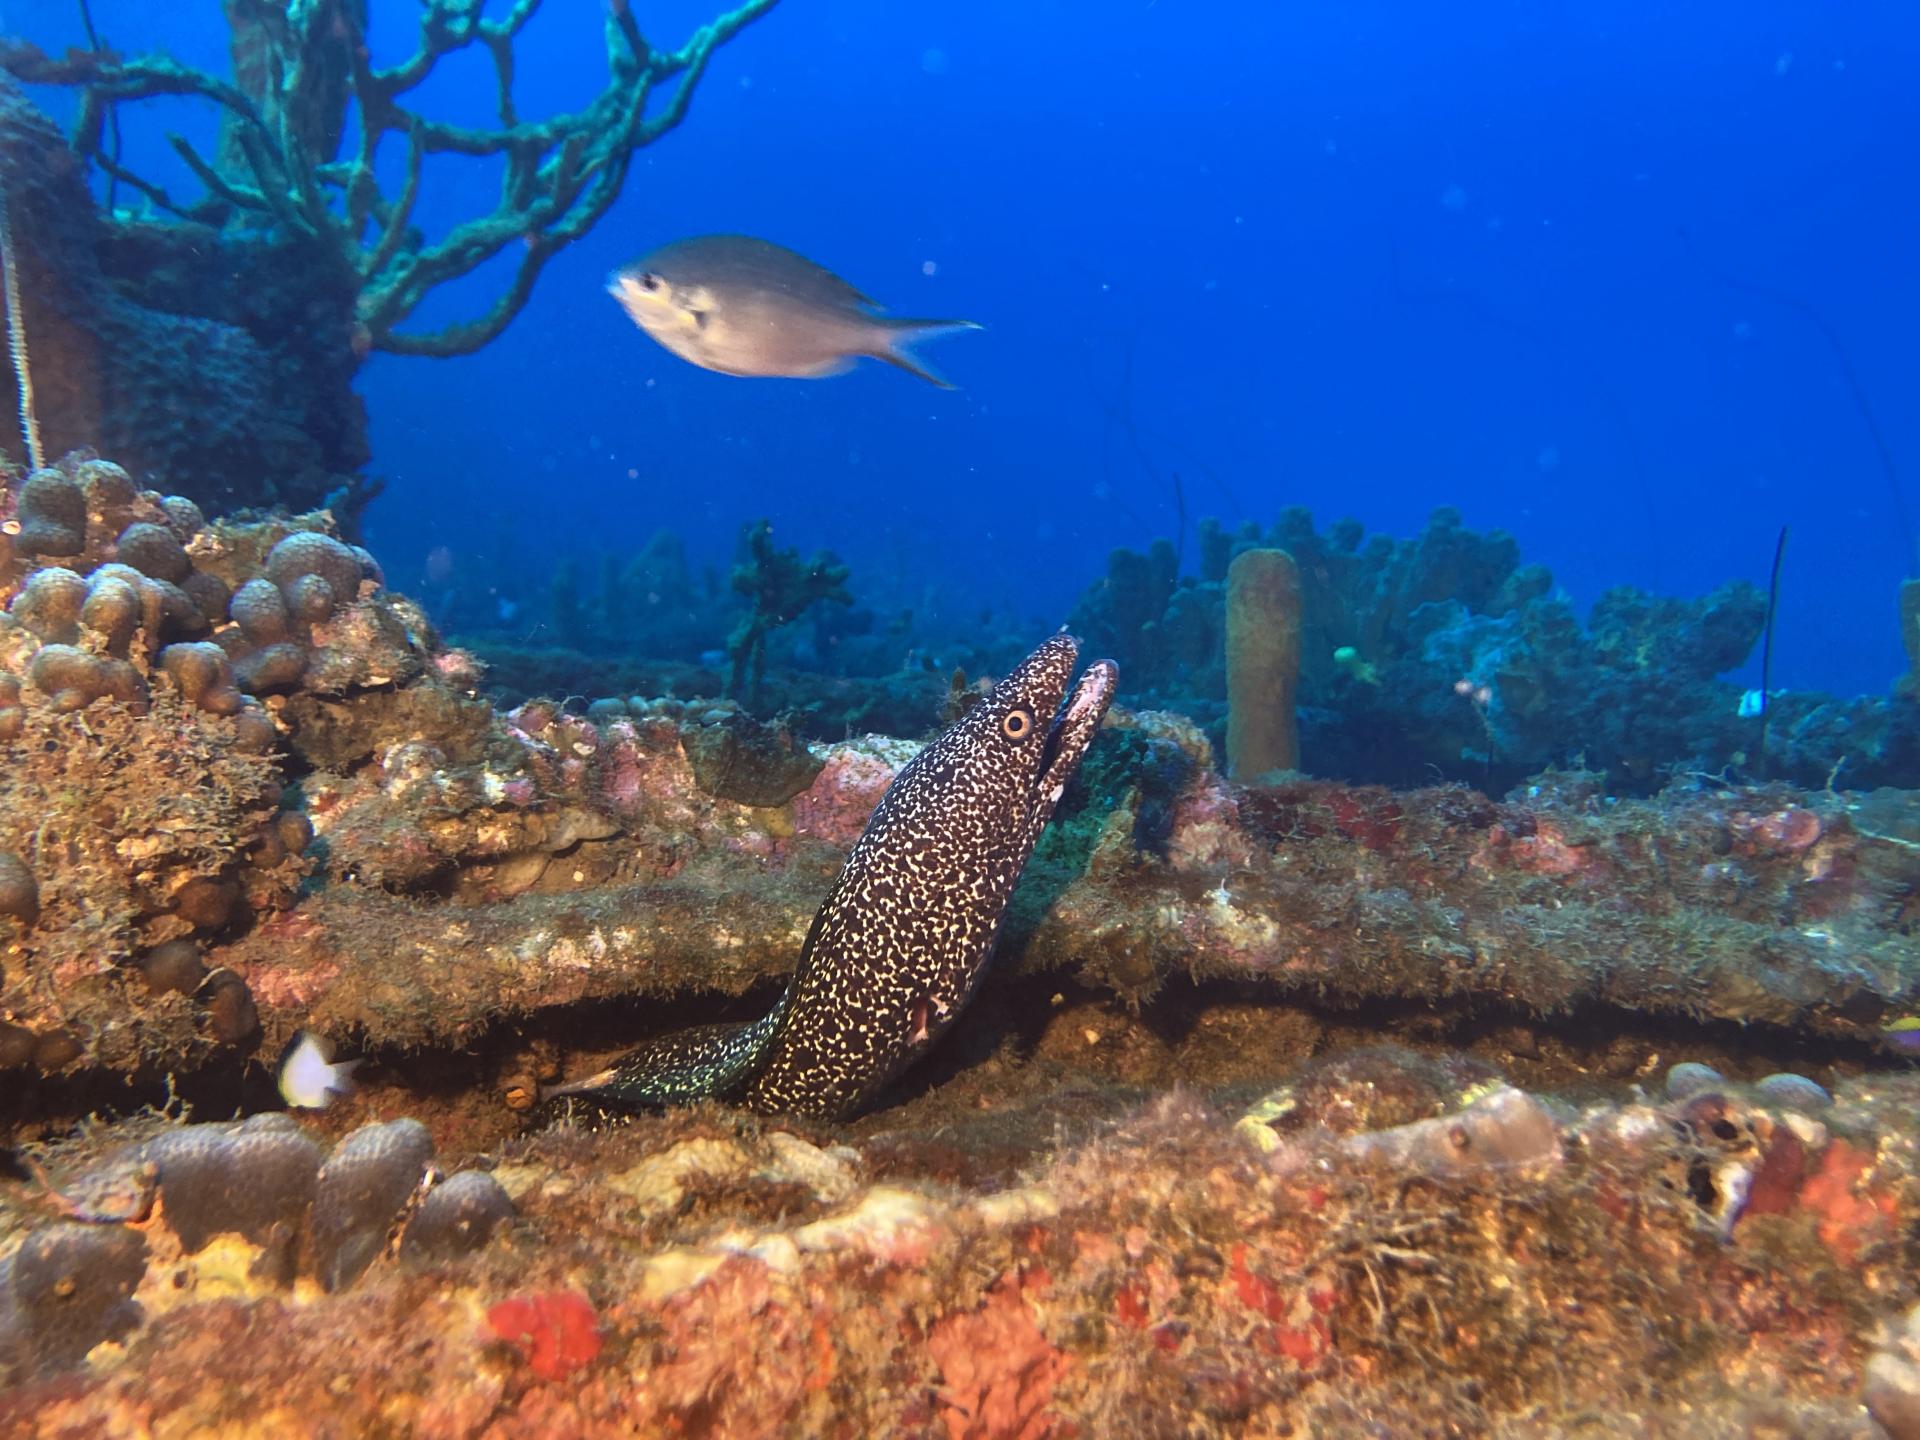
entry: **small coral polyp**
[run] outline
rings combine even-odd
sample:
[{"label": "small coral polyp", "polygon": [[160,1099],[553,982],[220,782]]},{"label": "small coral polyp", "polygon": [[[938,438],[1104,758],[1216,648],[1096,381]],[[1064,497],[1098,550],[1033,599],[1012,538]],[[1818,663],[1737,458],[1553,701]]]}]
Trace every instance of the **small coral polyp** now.
[{"label": "small coral polyp", "polygon": [[[436,648],[431,629],[409,603],[384,594],[373,557],[335,537],[327,514],[211,525],[192,501],[140,489],[121,466],[76,454],[28,476],[0,478],[0,882],[0,952],[13,957],[0,975],[0,1071],[29,1065],[45,1072],[87,1063],[130,1069],[159,1052],[190,1060],[213,1046],[244,1043],[259,1025],[244,979],[197,964],[199,950],[288,905],[302,876],[310,825],[284,805],[278,750],[288,725],[277,713],[300,693],[340,695],[421,675]],[[146,957],[166,953],[167,985],[148,984]]]}]

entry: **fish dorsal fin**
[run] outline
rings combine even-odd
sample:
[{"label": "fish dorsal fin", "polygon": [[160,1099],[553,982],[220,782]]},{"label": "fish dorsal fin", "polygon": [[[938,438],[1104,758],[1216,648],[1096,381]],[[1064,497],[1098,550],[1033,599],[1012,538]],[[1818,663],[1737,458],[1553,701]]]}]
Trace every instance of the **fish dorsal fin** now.
[{"label": "fish dorsal fin", "polygon": [[[785,991],[763,1022],[768,1028],[756,1060],[755,1071],[763,1063],[777,1041],[795,996],[807,978],[818,940],[829,914],[834,908],[834,894],[830,893],[815,915],[803,943],[800,955]],[[751,1078],[751,1071],[737,1077],[736,1084]]]},{"label": "fish dorsal fin", "polygon": [[789,985],[771,1011],[756,1021],[702,1025],[665,1035],[626,1056],[612,1069],[544,1091],[546,1100],[575,1094],[619,1109],[679,1104],[706,1097],[724,1097],[750,1080],[765,1064],[808,963],[830,905],[823,905],[813,920]]},{"label": "fish dorsal fin", "polygon": [[543,1090],[541,1099],[550,1101],[575,1096],[606,1108],[629,1110],[685,1103],[729,1090],[758,1063],[764,1047],[764,1036],[773,1015],[754,1022],[710,1024],[674,1032],[644,1045],[607,1070]]},{"label": "fish dorsal fin", "polygon": [[740,235],[722,235],[691,243],[707,246],[711,258],[725,277],[758,284],[773,276],[786,281],[782,288],[788,288],[819,303],[842,306],[850,310],[879,310],[878,303],[831,270],[788,248],[756,237]]}]

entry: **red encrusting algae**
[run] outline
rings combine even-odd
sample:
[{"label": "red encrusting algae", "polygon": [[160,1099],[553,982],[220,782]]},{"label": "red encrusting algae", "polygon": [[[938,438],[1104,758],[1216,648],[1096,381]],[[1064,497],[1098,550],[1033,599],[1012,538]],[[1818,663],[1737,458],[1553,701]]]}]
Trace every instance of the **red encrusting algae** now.
[{"label": "red encrusting algae", "polygon": [[487,1312],[487,1324],[494,1336],[520,1351],[533,1374],[546,1381],[558,1381],[597,1359],[602,1347],[598,1314],[587,1298],[572,1290],[557,1290],[514,1297],[494,1304]]}]

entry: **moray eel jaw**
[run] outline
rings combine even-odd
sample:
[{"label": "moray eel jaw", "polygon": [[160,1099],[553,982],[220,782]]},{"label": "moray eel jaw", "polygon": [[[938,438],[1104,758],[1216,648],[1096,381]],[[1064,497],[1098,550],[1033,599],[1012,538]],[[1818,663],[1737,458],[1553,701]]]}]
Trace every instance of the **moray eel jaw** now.
[{"label": "moray eel jaw", "polygon": [[1045,753],[1047,760],[1034,794],[1030,848],[1052,814],[1106,714],[1117,685],[1118,669],[1112,660],[1101,660],[1090,666],[1050,727]]},{"label": "moray eel jaw", "polygon": [[900,771],[888,788],[813,922],[793,978],[774,1010],[758,1022],[658,1040],[599,1074],[548,1093],[578,1093],[621,1107],[672,1103],[710,1095],[763,1111],[837,1117],[856,1110],[937,1040],[966,1004],[984,971],[1018,877],[1099,727],[1115,691],[1118,669],[1106,659],[1093,664],[1074,686],[1078,643],[1063,633],[1048,639]]}]

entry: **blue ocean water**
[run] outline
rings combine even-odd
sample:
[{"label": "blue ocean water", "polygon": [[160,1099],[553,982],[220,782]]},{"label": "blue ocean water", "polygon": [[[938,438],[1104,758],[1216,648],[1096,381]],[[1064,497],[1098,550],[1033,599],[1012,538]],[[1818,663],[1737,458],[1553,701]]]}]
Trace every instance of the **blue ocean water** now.
[{"label": "blue ocean water", "polygon": [[[1896,464],[1919,467],[1920,175],[1920,12],[1896,3],[1340,5],[984,2],[957,8],[787,0],[717,53],[682,126],[636,158],[621,199],[591,234],[556,257],[508,334],[475,357],[446,361],[374,356],[361,376],[384,493],[367,515],[367,537],[399,587],[418,587],[429,563],[483,576],[517,604],[539,596],[558,557],[636,548],[660,527],[682,533],[695,559],[725,565],[742,521],[769,516],[782,544],[839,551],[861,599],[959,625],[985,608],[1048,628],[1103,571],[1108,549],[1176,533],[1175,473],[1189,514],[1266,522],[1291,503],[1402,535],[1447,503],[1476,528],[1506,527],[1581,605],[1616,583],[1695,595],[1736,576],[1764,584],[1778,527],[1792,528],[1776,647],[1776,684],[1878,692],[1902,668],[1893,597],[1917,559],[1871,426]],[[602,290],[608,271],[665,240],[739,230],[800,249],[903,314],[963,315],[987,326],[923,352],[962,388],[943,393],[878,364],[826,381],[741,380],[694,369],[647,340]],[[549,4],[517,47],[517,97],[524,116],[585,103],[603,79],[600,6]],[[218,7],[93,0],[94,20],[113,45],[218,66],[226,33]],[[494,204],[498,171],[449,159],[431,170],[419,217],[431,236]],[[445,119],[488,122],[494,77],[473,50],[440,67],[422,95]],[[129,157],[160,178],[180,173],[162,132],[210,125],[197,108],[166,103],[128,130]],[[50,48],[81,40],[77,8],[57,0],[12,1],[0,24]],[[422,327],[480,314],[503,283],[510,256],[429,303]],[[678,0],[635,9],[655,44],[679,45],[715,6]],[[396,59],[413,42],[411,6],[373,0],[376,59]]]}]

